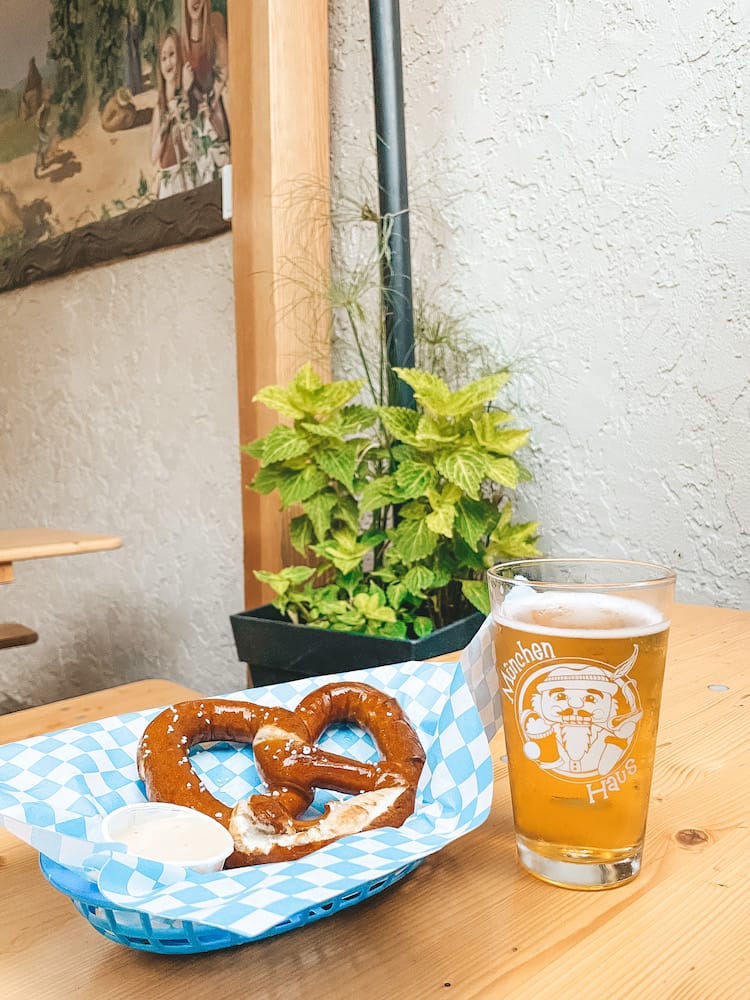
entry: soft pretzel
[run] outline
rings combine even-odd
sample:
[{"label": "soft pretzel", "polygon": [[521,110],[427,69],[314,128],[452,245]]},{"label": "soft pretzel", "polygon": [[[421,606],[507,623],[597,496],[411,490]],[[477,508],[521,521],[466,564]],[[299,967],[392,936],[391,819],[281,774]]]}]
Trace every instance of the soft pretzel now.
[{"label": "soft pretzel", "polygon": [[[178,703],[162,711],[146,728],[137,752],[138,769],[150,800],[189,806],[215,818],[231,831],[236,847],[226,864],[227,868],[296,859],[351,833],[386,826],[399,827],[414,810],[417,785],[425,760],[424,748],[396,700],[366,683],[334,682],[307,694],[294,711],[239,701],[205,699]],[[191,765],[188,750],[197,744],[218,741],[251,742],[257,768],[268,789],[268,795],[257,794],[231,808],[210,793]],[[315,744],[328,726],[347,722],[357,724],[374,738],[382,759],[373,765],[324,751]],[[315,787],[350,794],[352,798],[328,803],[318,820],[297,819],[312,802]]]}]

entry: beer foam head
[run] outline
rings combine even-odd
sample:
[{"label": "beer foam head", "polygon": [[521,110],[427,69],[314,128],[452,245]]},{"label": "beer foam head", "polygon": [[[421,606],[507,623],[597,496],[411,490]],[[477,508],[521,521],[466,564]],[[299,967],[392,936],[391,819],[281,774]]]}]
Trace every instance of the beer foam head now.
[{"label": "beer foam head", "polygon": [[569,591],[537,591],[526,581],[520,582],[508,591],[501,607],[493,613],[495,620],[513,627],[550,635],[568,635],[580,633],[614,638],[660,631],[669,624],[658,609],[641,600],[613,594]]}]

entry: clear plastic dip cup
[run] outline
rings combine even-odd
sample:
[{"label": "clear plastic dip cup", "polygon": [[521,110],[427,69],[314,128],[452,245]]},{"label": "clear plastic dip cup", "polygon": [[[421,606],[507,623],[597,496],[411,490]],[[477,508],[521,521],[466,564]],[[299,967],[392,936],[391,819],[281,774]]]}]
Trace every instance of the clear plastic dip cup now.
[{"label": "clear plastic dip cup", "polygon": [[221,870],[226,860],[235,848],[230,832],[213,818],[190,808],[169,803],[143,802],[123,806],[105,817],[102,824],[103,839],[125,844],[130,854],[166,864],[174,864],[203,873]]}]

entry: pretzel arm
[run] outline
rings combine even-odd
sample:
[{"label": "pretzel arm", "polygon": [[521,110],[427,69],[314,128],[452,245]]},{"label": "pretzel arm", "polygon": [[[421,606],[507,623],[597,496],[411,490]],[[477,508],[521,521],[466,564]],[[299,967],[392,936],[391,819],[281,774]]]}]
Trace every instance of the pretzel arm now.
[{"label": "pretzel arm", "polygon": [[[305,730],[295,725],[293,714],[284,709],[269,709],[246,702],[215,699],[205,699],[178,703],[164,710],[147,726],[138,748],[137,763],[139,774],[145,785],[147,798],[151,801],[169,802],[193,808],[216,819],[228,828],[232,808],[210,793],[190,762],[189,752],[192,747],[203,743],[241,740],[249,743],[263,725],[280,725]],[[312,794],[308,793],[306,802],[304,794],[296,805],[300,811],[312,800]]]},{"label": "pretzel arm", "polygon": [[403,711],[395,700],[372,686],[363,683],[347,682],[334,682],[313,692],[300,702],[296,712],[304,716],[313,740],[317,740],[327,726],[339,723],[354,723],[372,736],[384,760],[390,763],[396,761],[405,766],[403,774],[409,781],[418,780],[425,761],[424,749]]}]

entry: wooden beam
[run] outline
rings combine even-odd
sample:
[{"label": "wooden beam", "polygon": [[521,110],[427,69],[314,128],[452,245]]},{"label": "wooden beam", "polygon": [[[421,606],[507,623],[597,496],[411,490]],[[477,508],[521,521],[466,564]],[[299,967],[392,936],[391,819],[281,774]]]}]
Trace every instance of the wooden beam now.
[{"label": "wooden beam", "polygon": [[[264,385],[285,383],[303,362],[312,361],[323,378],[329,376],[329,314],[322,299],[309,295],[303,285],[327,283],[330,251],[329,212],[329,137],[327,0],[256,0],[231,4],[228,17],[229,35],[233,184],[233,242],[240,444],[265,434],[276,424],[276,415],[252,402],[253,395]],[[251,574],[254,568],[278,569],[291,557],[284,527],[288,520],[279,513],[277,497],[259,497],[245,488],[255,472],[255,463],[245,455],[242,461],[245,598],[248,608],[263,602],[268,596]]]}]

